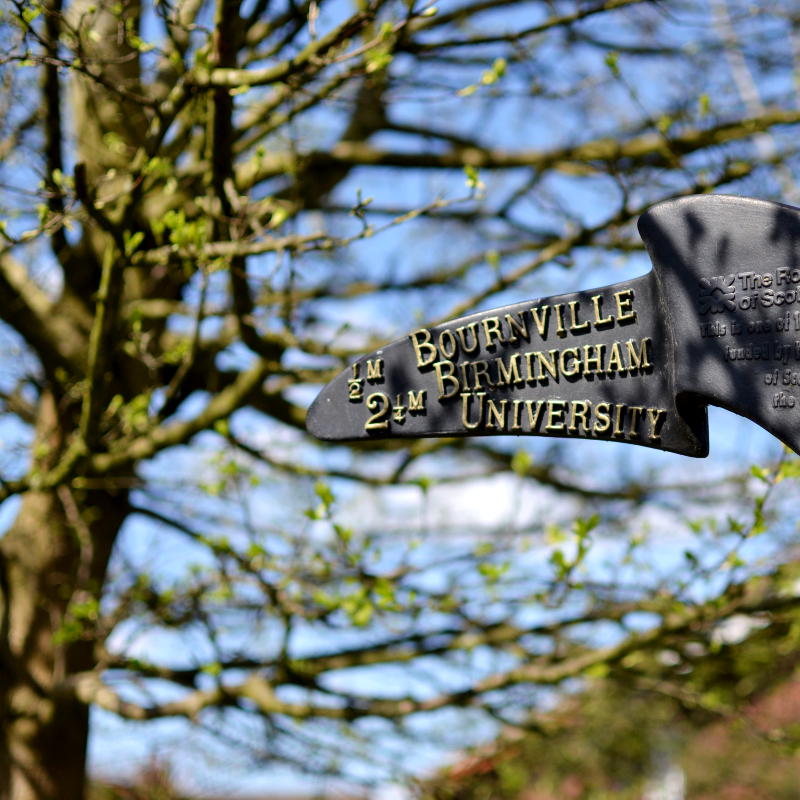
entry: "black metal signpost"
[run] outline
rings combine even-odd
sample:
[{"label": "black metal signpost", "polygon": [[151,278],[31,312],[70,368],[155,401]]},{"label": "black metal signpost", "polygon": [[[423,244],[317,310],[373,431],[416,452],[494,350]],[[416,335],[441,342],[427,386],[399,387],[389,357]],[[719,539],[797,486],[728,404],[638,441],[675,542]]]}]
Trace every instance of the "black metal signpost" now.
[{"label": "black metal signpost", "polygon": [[607,287],[522,302],[420,329],[360,359],[326,386],[309,409],[306,428],[318,438],[329,441],[370,439],[513,434],[601,439],[637,444],[697,457],[708,455],[707,404],[721,406],[751,419],[800,453],[800,208],[745,198],[703,195],[658,204],[641,216],[638,226],[655,268],[647,275]]}]

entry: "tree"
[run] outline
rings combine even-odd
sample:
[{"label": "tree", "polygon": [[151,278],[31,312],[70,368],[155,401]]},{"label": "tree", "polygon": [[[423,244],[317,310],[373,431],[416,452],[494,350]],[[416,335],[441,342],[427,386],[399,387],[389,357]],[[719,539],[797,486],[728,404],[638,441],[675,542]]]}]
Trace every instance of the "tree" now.
[{"label": "tree", "polygon": [[[537,800],[602,797],[616,800],[667,795],[695,799],[752,797],[791,798],[796,792],[798,770],[797,747],[798,684],[790,677],[797,667],[795,634],[790,635],[784,622],[758,629],[743,642],[717,642],[716,651],[684,679],[679,698],[668,690],[655,693],[612,674],[591,680],[580,693],[568,698],[546,716],[548,732],[509,730],[505,735],[445,768],[426,782],[423,796],[434,798],[533,798]],[[751,703],[735,697],[737,693],[758,699]],[[789,619],[797,625],[796,611]]]},{"label": "tree", "polygon": [[[577,467],[574,452],[605,460],[605,450],[479,439],[319,449],[305,438],[302,420],[313,389],[363,352],[425,321],[569,286],[574,272],[585,287],[615,259],[645,271],[633,222],[653,202],[678,195],[722,190],[790,201],[797,196],[796,12],[791,3],[685,2],[460,0],[437,8],[410,0],[334,2],[75,0],[11,0],[2,13],[2,233],[0,307],[7,352],[1,385],[8,445],[0,493],[14,519],[0,540],[0,660],[5,689],[0,700],[0,795],[20,800],[83,796],[90,705],[140,723],[177,715],[251,750],[255,759],[293,762],[309,771],[349,770],[359,741],[341,736],[342,727],[369,740],[380,727],[420,737],[419,717],[455,707],[514,725],[533,726],[543,691],[599,672],[678,696],[695,645],[732,614],[785,622],[798,600],[778,579],[751,586],[765,556],[786,546],[786,523],[767,515],[779,481],[795,474],[795,461],[723,481],[644,478],[642,460],[608,474]],[[415,526],[350,525],[345,502],[412,492],[425,503],[442,487],[496,475],[549,511],[497,524],[509,536],[431,539],[416,549],[387,536]],[[680,569],[666,576],[648,546],[649,513],[656,506],[688,535]],[[361,684],[362,670],[414,665],[413,683]],[[582,567],[611,540],[624,541],[615,574]],[[184,636],[151,651],[139,644],[142,631]],[[654,657],[669,645],[672,662]]]}]

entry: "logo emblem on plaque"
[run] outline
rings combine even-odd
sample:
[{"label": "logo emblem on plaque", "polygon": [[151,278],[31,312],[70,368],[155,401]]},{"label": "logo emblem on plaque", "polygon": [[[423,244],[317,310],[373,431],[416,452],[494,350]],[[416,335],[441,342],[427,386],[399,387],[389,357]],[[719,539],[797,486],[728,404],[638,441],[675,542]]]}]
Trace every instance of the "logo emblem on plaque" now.
[{"label": "logo emblem on plaque", "polygon": [[735,274],[724,276],[717,276],[709,278],[700,278],[699,283],[699,293],[698,306],[701,314],[713,313],[715,314],[735,310],[736,302]]}]

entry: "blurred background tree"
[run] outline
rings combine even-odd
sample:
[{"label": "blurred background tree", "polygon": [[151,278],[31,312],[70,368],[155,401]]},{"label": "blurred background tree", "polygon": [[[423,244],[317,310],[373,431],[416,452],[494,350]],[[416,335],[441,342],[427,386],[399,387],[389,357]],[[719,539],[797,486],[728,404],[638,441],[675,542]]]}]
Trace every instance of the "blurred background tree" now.
[{"label": "blurred background tree", "polygon": [[[789,671],[797,633],[795,580],[780,564],[792,560],[794,457],[749,471],[748,457],[778,456],[727,420],[720,455],[703,468],[675,457],[597,443],[473,438],[347,448],[321,446],[304,435],[304,411],[319,386],[356,356],[419,325],[491,305],[619,280],[649,269],[633,223],[651,203],[684,194],[723,191],[793,202],[797,199],[799,13],[794,3],[459,0],[435,6],[413,0],[163,0],[11,0],[2,8],[0,72],[0,315],[2,326],[0,494],[5,531],[0,539],[0,795],[22,800],[84,796],[89,725],[129,719],[150,737],[164,718],[187,721],[171,731],[234,765],[289,764],[299,771],[375,782],[428,769],[447,752],[513,729],[550,736],[552,708],[585,685],[622,686],[708,714],[731,714]],[[738,638],[769,637],[768,658],[744,673],[714,668],[738,621]]]},{"label": "blurred background tree", "polygon": [[[678,800],[735,800],[746,798],[789,800],[796,795],[800,766],[797,754],[800,692],[793,676],[797,668],[796,641],[781,624],[765,626],[742,641],[727,643],[712,639],[714,654],[695,661],[691,670],[684,670],[679,692],[675,682],[664,682],[656,691],[639,677],[633,681],[614,666],[605,677],[588,680],[581,692],[566,698],[548,714],[539,716],[540,730],[528,731],[508,727],[495,741],[472,750],[443,769],[425,783],[420,796],[437,800],[488,800],[495,797],[546,800],[605,798],[612,800]],[[668,648],[655,654],[659,661],[669,660],[672,653]],[[651,668],[659,674],[664,667],[657,664]],[[797,625],[796,613],[789,624]]]}]

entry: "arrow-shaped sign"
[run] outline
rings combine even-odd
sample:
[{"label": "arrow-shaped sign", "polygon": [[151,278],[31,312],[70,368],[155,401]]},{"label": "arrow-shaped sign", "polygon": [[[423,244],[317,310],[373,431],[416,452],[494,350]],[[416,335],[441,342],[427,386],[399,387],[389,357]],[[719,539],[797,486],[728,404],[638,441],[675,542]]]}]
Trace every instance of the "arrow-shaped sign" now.
[{"label": "arrow-shaped sign", "polygon": [[306,428],[318,438],[331,441],[370,439],[514,434],[601,439],[632,443],[697,457],[708,455],[707,404],[718,405],[751,419],[800,453],[800,208],[738,197],[702,195],[657,204],[640,217],[638,227],[655,267],[648,275],[610,286],[518,303],[419,329],[359,360],[325,387],[309,409]]}]

